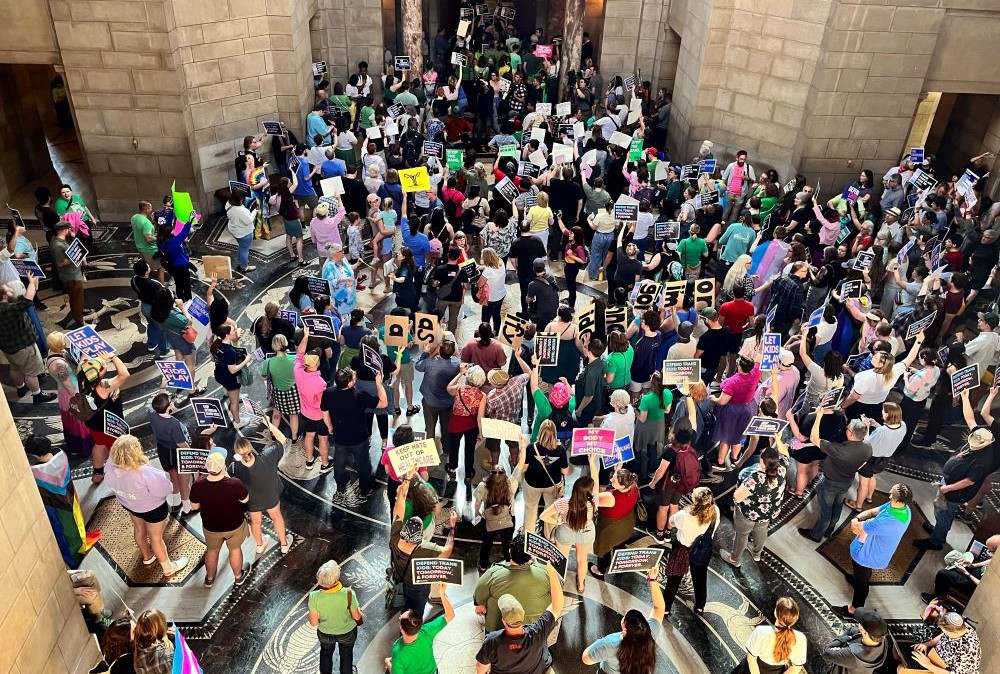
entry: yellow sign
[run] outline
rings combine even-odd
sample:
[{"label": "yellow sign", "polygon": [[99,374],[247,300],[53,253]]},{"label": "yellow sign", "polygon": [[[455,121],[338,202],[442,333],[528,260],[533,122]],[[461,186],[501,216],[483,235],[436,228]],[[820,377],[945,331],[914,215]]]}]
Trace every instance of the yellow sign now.
[{"label": "yellow sign", "polygon": [[412,469],[440,465],[440,459],[433,439],[426,439],[404,445],[400,447],[390,449],[388,453],[391,465],[397,476],[401,478]]},{"label": "yellow sign", "polygon": [[425,192],[431,189],[428,171],[426,167],[419,167],[400,170],[399,173],[400,182],[404,192],[410,193],[419,192]]}]

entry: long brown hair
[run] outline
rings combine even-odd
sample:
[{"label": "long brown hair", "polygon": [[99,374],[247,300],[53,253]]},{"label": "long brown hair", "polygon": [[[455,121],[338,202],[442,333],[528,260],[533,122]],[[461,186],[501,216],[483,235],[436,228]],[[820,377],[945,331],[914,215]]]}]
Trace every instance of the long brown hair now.
[{"label": "long brown hair", "polygon": [[120,618],[113,621],[106,629],[101,644],[101,650],[108,665],[112,664],[121,657],[133,651],[132,630],[131,623],[128,618]]},{"label": "long brown hair", "polygon": [[715,505],[713,493],[709,487],[698,487],[693,490],[691,495],[692,503],[689,507],[689,511],[696,519],[699,525],[709,524],[715,520]]},{"label": "long brown hair", "polygon": [[278,316],[280,308],[278,304],[274,302],[266,302],[263,315],[260,320],[260,335],[265,338],[272,334],[272,320]]},{"label": "long brown hair", "polygon": [[575,531],[579,531],[585,527],[589,519],[590,513],[589,507],[593,499],[594,480],[589,477],[580,477],[574,484],[565,517],[566,524]]},{"label": "long brown hair", "polygon": [[797,638],[793,629],[799,618],[799,609],[795,601],[788,597],[782,597],[777,600],[775,610],[775,638],[772,659],[779,663],[787,662]]},{"label": "long brown hair", "polygon": [[616,652],[621,674],[650,674],[654,671],[656,663],[656,645],[650,629],[649,623],[644,615],[635,609],[631,609],[625,615],[622,622],[624,630]]},{"label": "long brown hair", "polygon": [[134,645],[137,652],[151,646],[164,639],[167,633],[167,624],[165,615],[157,609],[149,609],[142,612],[137,616],[133,634]]},{"label": "long brown hair", "polygon": [[497,506],[505,506],[510,505],[511,501],[510,484],[502,467],[497,467],[488,475],[484,482],[487,490],[487,496],[485,500],[486,505],[490,507]]}]

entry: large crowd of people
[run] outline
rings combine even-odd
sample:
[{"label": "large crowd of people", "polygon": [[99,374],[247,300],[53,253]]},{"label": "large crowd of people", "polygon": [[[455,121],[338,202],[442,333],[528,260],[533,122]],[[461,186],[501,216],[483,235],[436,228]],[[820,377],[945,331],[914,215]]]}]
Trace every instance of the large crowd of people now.
[{"label": "large crowd of people", "polygon": [[[415,584],[410,560],[452,556],[458,515],[444,515],[432,478],[464,482],[481,540],[474,600],[487,634],[476,660],[478,673],[544,672],[564,604],[564,578],[524,550],[528,533],[548,538],[568,560],[570,587],[583,594],[590,577],[604,580],[613,556],[644,525],[653,545],[668,547],[661,565],[647,570],[652,612],[627,611],[618,631],[582,648],[582,662],[609,673],[651,674],[657,665],[655,640],[689,577],[695,613],[704,613],[709,564],[716,554],[733,566],[761,561],[771,523],[784,503],[816,495],[817,519],[797,532],[813,543],[830,538],[849,517],[852,599],[837,611],[851,626],[827,645],[806,642],[795,599],[783,596],[746,643],[746,672],[800,672],[813,648],[839,672],[876,672],[891,656],[886,622],[867,602],[872,571],[887,568],[911,525],[912,489],[884,472],[895,460],[943,448],[940,432],[951,421],[968,424],[967,442],[946,459],[923,550],[943,550],[955,521],[976,522],[1000,462],[992,371],[1000,355],[996,291],[1000,207],[983,194],[985,154],[953,170],[910,154],[821,195],[817,181],[756,166],[747,150],[717,158],[708,140],[693,158],[667,150],[671,96],[628,72],[604,79],[588,47],[568,60],[542,31],[519,37],[499,12],[489,25],[475,17],[467,34],[433,39],[426,60],[400,72],[388,58],[380,78],[362,61],[347,83],[319,81],[301,143],[290,128],[271,136],[270,161],[264,162],[262,137],[247,136],[235,161],[237,183],[225,207],[239,273],[251,273],[250,245],[283,222],[290,265],[313,267],[326,292],[298,277],[283,303],[267,302],[246,341],[214,279],[207,279],[211,345],[198,350],[193,341],[191,222],[178,222],[168,197],[159,211],[143,200],[131,222],[137,253],[132,286],[140,303],[149,351],[196,367],[210,358],[232,428],[259,425],[270,440],[261,450],[240,436],[230,453],[172,416],[187,400],[162,388],[148,410],[160,467],[152,466],[135,436],[111,437],[96,409],[123,416],[127,366],[112,354],[76,359],[61,332],[41,332],[36,277],[19,279],[9,258],[38,257],[20,228],[12,226],[1,262],[0,341],[17,394],[48,402],[37,377],[47,372],[57,380],[66,451],[93,460],[93,482],[107,485],[130,515],[143,565],[159,564],[166,579],[194,560],[169,558],[162,537],[167,516],[199,512],[205,536],[205,585],[216,582],[223,543],[237,587],[253,573],[240,549],[249,534],[264,552],[263,514],[272,519],[282,554],[293,545],[281,514],[279,460],[288,452],[303,452],[308,480],[333,470],[338,504],[357,479],[355,504],[386,492],[391,516],[389,584],[401,631],[384,664],[394,674],[437,672],[432,641],[455,615],[444,585]],[[993,537],[976,558],[959,550],[923,597],[938,630],[912,650],[914,665],[937,673],[976,674],[982,656],[976,631],[960,614],[1000,541]],[[307,611],[320,643],[320,672],[351,674],[362,602],[332,560],[319,567]],[[97,220],[67,185],[58,200],[39,189],[37,214],[53,252],[48,275],[71,298],[67,330],[87,323],[84,268],[65,253]],[[164,673],[170,641],[162,614],[146,610],[130,632],[116,620],[103,638],[108,672]],[[635,457],[607,467],[572,450],[575,429],[603,428],[630,444]],[[418,440],[416,425],[435,443],[441,461],[396,472],[391,452]],[[250,414],[241,397],[254,368],[267,380],[267,413]],[[209,451],[203,476],[177,472],[176,450],[190,447]],[[721,509],[703,479],[712,472],[735,482],[732,511]],[[520,442],[493,435],[494,420],[529,429]],[[471,338],[459,341],[460,323],[478,303],[482,317]],[[312,332],[301,317],[328,316],[333,336]],[[409,325],[391,345],[381,313]],[[717,526],[729,517],[735,537],[718,547]],[[401,176],[416,168],[429,186],[415,191]],[[364,292],[381,308],[374,315],[357,306]],[[37,472],[56,460],[36,451],[31,457]],[[369,458],[375,432],[382,446],[378,463]],[[913,178],[929,175],[934,185],[919,190]],[[525,517],[513,515],[519,490]]]}]

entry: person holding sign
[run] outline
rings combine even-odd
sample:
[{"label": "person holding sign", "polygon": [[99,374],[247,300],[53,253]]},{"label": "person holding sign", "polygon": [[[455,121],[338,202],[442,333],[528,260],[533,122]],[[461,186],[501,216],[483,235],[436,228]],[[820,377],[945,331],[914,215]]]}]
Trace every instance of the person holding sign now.
[{"label": "person holding sign", "polygon": [[191,438],[186,426],[172,415],[176,412],[167,392],[161,392],[153,397],[148,415],[148,419],[155,439],[157,455],[162,469],[167,472],[173,487],[172,493],[167,496],[167,505],[174,511],[180,510],[182,517],[191,513],[190,493],[191,487],[191,477],[178,472],[178,463],[177,452],[178,448],[191,448]]},{"label": "person holding sign", "polygon": [[[570,497],[561,497],[542,513],[540,520],[554,526],[553,539],[560,551],[567,557],[571,548],[575,547],[577,564],[576,575],[576,587],[580,595],[584,593],[588,567],[588,558],[596,537],[595,518],[599,507],[609,508],[615,505],[616,500],[613,494],[599,491],[599,486],[593,477],[580,476],[575,483]],[[594,476],[598,475],[598,454],[589,454],[590,475]]]},{"label": "person holding sign", "polygon": [[872,354],[872,369],[858,373],[854,380],[852,390],[840,407],[849,419],[859,419],[863,414],[880,421],[882,420],[882,406],[896,382],[916,359],[923,344],[925,335],[923,331],[917,335],[908,355],[899,363],[895,363],[891,354],[879,350]]},{"label": "person holding sign", "polygon": [[610,506],[600,507],[597,521],[594,546],[594,553],[598,559],[597,564],[589,567],[592,574],[599,578],[603,578],[611,563],[614,550],[628,541],[636,522],[636,507],[640,497],[637,475],[631,471],[619,466],[611,476],[609,488],[603,493],[612,495],[614,503]]},{"label": "person holding sign", "polygon": [[472,484],[475,472],[475,448],[477,441],[482,440],[480,429],[486,408],[487,397],[481,389],[485,383],[485,373],[480,366],[461,363],[458,372],[447,386],[447,391],[454,401],[448,423],[448,460],[446,469],[450,480],[456,479],[459,447],[464,438],[465,445],[464,462],[464,481],[467,486]]},{"label": "person holding sign", "polygon": [[[71,399],[71,411],[75,409],[74,414],[84,421],[90,430],[94,443],[91,459],[94,467],[91,479],[94,484],[98,484],[104,480],[104,466],[110,446],[115,442],[115,437],[106,433],[104,411],[110,412],[122,419],[126,418],[121,397],[121,387],[130,376],[130,372],[118,356],[102,352],[98,358],[88,358],[81,363],[79,373],[83,376],[80,380],[80,405],[75,405]],[[108,363],[115,365],[115,377],[106,378]]]},{"label": "person holding sign", "polygon": [[63,332],[50,332],[47,341],[50,353],[45,362],[47,371],[57,383],[58,389],[57,396],[64,441],[63,448],[67,453],[79,457],[90,456],[94,445],[93,439],[89,430],[80,418],[73,414],[70,403],[79,390],[78,377],[67,350],[67,342]]},{"label": "person holding sign", "polygon": [[63,218],[55,225],[55,235],[50,242],[50,251],[52,258],[69,299],[70,313],[73,322],[64,327],[72,329],[82,327],[84,323],[84,287],[86,279],[82,269],[82,265],[76,265],[68,255],[69,248],[72,242],[70,238],[70,223]]},{"label": "person holding sign", "polygon": [[499,536],[503,558],[507,562],[511,561],[510,547],[515,528],[513,509],[516,492],[524,471],[527,454],[522,446],[519,460],[509,477],[502,466],[495,464],[490,472],[476,488],[473,497],[473,511],[476,520],[480,520],[482,540],[479,553],[478,568],[480,575],[490,566],[490,555],[495,537]]},{"label": "person holding sign", "polygon": [[435,674],[438,670],[433,647],[435,638],[455,617],[455,611],[446,593],[447,584],[442,582],[438,587],[443,613],[424,624],[422,615],[410,610],[402,612],[399,617],[399,624],[401,635],[393,644],[391,657],[385,658],[385,666],[388,674]]},{"label": "person holding sign", "polygon": [[[30,276],[26,292],[19,297],[15,291],[16,281],[0,285],[0,348],[10,365],[10,376],[16,390],[16,398],[20,399],[30,392],[32,396],[32,402],[37,405],[55,399],[56,395],[52,393],[43,393],[37,378],[46,371],[38,341],[42,335],[35,327],[30,315],[33,310],[32,301],[38,291],[38,277]],[[47,347],[47,343],[42,341],[42,345]]]},{"label": "person holding sign", "polygon": [[253,362],[253,355],[248,353],[241,359],[234,345],[238,342],[240,335],[239,328],[229,325],[225,325],[220,327],[210,348],[211,355],[215,363],[214,374],[216,381],[227,393],[230,414],[235,428],[241,428],[252,420],[249,416],[241,416],[240,405],[240,396],[241,388],[244,382],[249,383],[241,373]]},{"label": "person holding sign", "polygon": [[261,416],[260,421],[270,435],[271,443],[258,452],[246,437],[238,437],[234,446],[235,460],[230,466],[231,475],[241,482],[249,494],[247,509],[249,514],[251,533],[255,541],[258,558],[265,550],[268,542],[262,532],[263,513],[267,513],[274,525],[282,554],[287,554],[293,541],[293,536],[287,532],[280,506],[280,497],[284,486],[278,471],[278,465],[291,443],[266,416]]},{"label": "person holding sign", "polygon": [[[394,359],[390,359],[386,354],[381,352],[381,348],[377,335],[368,333],[359,342],[360,352],[350,360],[350,369],[356,373],[356,388],[378,400],[380,395],[376,383],[376,374],[381,372],[384,380],[391,381],[398,378],[402,365],[403,350],[396,350]],[[373,421],[377,421],[378,430],[383,449],[386,445],[389,435],[389,417],[395,414],[397,400],[394,389],[387,383],[384,389],[387,404],[382,407],[371,406],[365,409],[365,429],[370,431]]]},{"label": "person holding sign", "polygon": [[[610,634],[598,640],[586,648],[581,656],[584,665],[599,665],[599,671],[608,674],[621,674],[624,670],[630,674],[653,674],[656,670],[657,653],[656,634],[662,630],[662,624],[666,609],[663,591],[657,579],[659,569],[656,565],[646,572],[646,579],[649,584],[653,611],[648,619],[639,610],[631,609],[626,612],[621,621],[621,632]],[[623,662],[627,668],[623,670]]]},{"label": "person holding sign", "polygon": [[[114,494],[119,504],[127,511],[132,522],[135,541],[141,554],[142,565],[147,566],[159,561],[165,578],[169,578],[188,565],[188,557],[171,560],[163,538],[163,533],[169,514],[169,510],[166,499],[172,488],[170,480],[165,472],[150,465],[138,438],[131,435],[124,435],[114,440],[106,463],[107,484]],[[102,476],[106,470],[102,460]]]},{"label": "person holding sign", "polygon": [[740,355],[737,360],[737,370],[735,374],[725,379],[722,383],[719,394],[711,397],[712,402],[716,404],[716,422],[713,430],[712,439],[719,442],[717,461],[711,467],[711,471],[724,472],[732,469],[732,463],[740,455],[743,441],[743,432],[758,407],[754,399],[758,382],[760,378],[760,355],[756,362]]},{"label": "person holding sign", "polygon": [[[216,448],[209,453],[205,463],[206,476],[196,481],[191,490],[192,509],[201,513],[202,528],[205,539],[205,587],[211,587],[216,577],[221,549],[224,543],[227,548],[235,585],[242,586],[248,578],[252,566],[244,563],[242,544],[246,539],[248,530],[244,510],[250,496],[241,482],[226,472],[226,450]],[[198,440],[211,444],[211,439],[202,437]]]}]

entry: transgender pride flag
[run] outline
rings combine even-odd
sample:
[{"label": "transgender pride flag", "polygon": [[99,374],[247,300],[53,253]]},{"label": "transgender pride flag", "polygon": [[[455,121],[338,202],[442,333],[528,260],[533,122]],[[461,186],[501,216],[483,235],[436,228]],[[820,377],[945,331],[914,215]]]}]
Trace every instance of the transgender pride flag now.
[{"label": "transgender pride flag", "polygon": [[203,671],[199,664],[195,655],[191,650],[180,631],[174,625],[175,631],[175,648],[172,669],[172,674],[203,674]]}]

